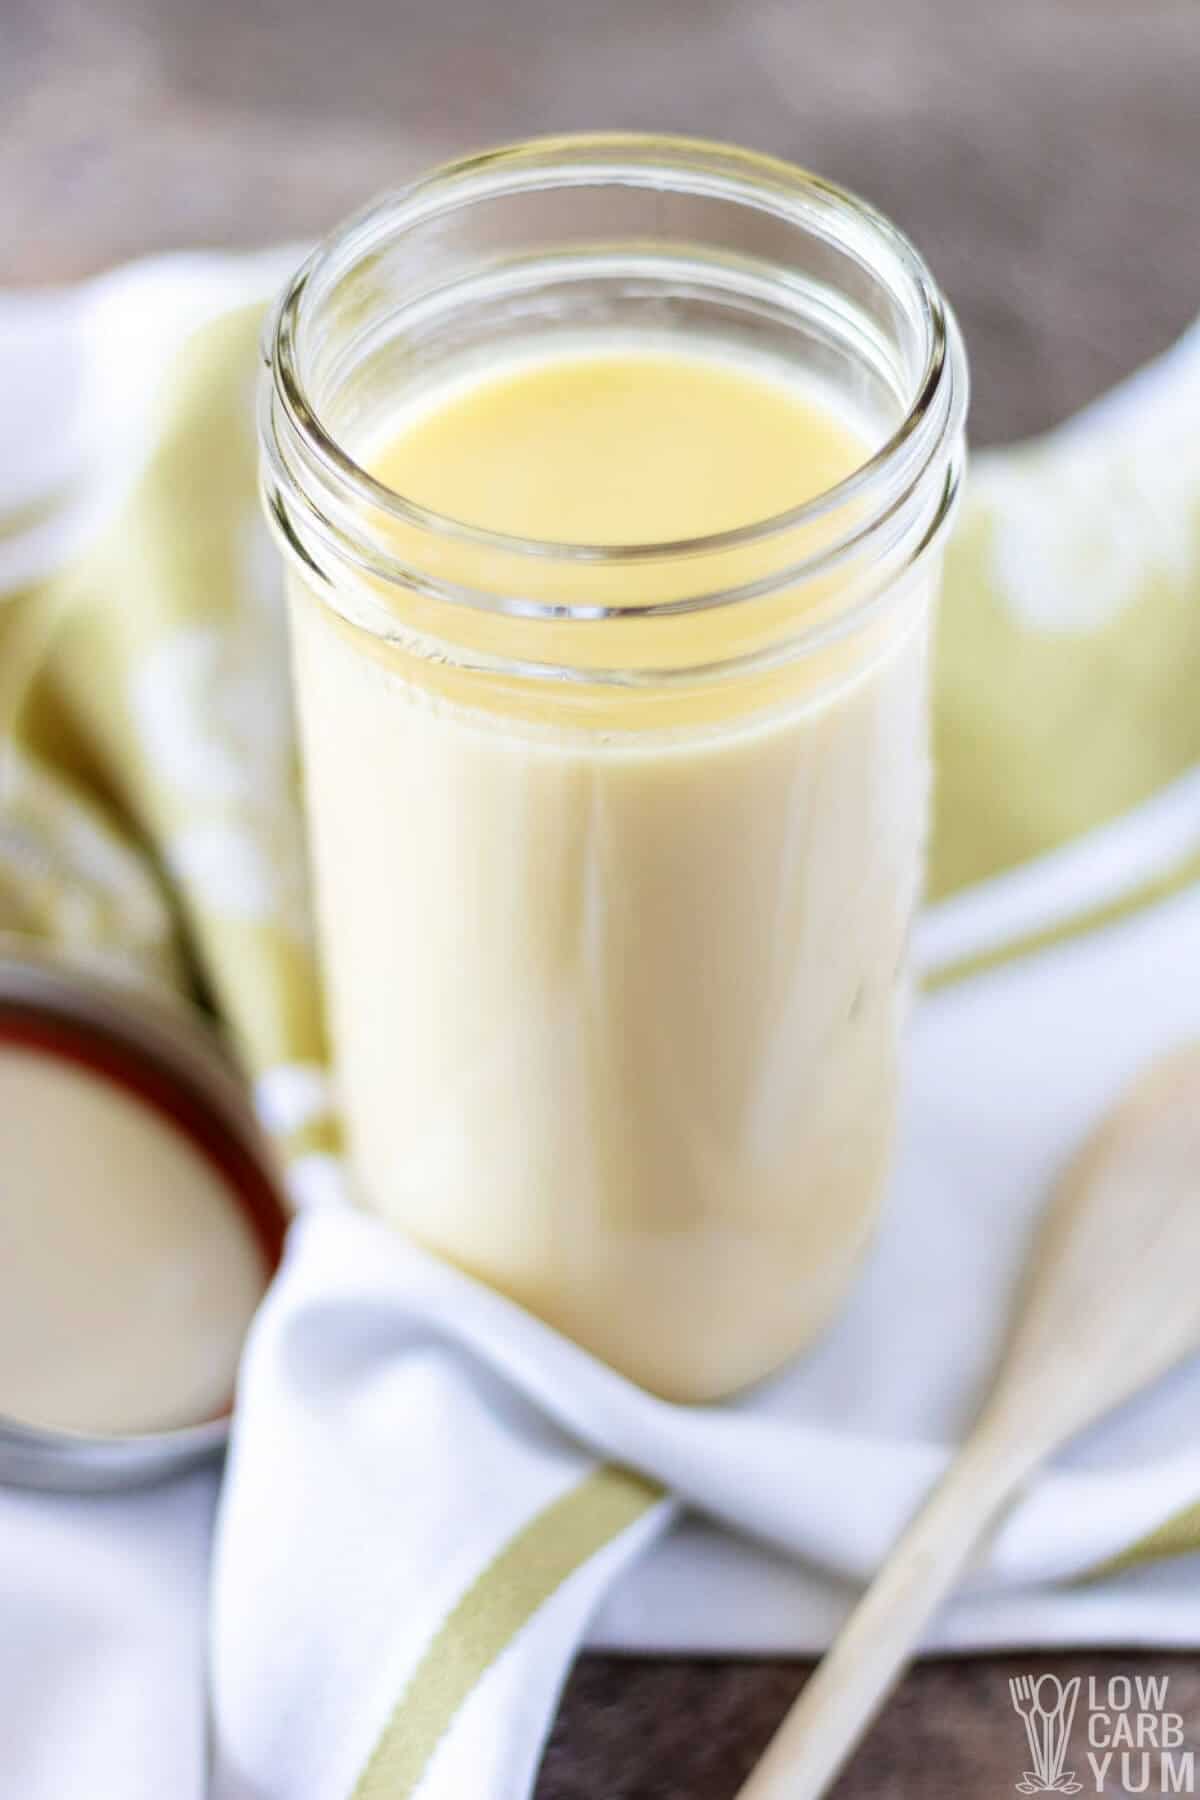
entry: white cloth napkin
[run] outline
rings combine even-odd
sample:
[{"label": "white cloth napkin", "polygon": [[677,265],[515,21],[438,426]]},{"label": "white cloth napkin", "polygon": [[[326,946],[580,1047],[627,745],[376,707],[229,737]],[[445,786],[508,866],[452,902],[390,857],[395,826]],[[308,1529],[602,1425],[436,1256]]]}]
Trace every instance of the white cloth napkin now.
[{"label": "white cloth napkin", "polygon": [[[1031,1227],[1056,1167],[1147,1059],[1199,1031],[1200,897],[1185,885],[1121,917],[1121,898],[1200,853],[1200,777],[1188,776],[1118,821],[930,910],[917,948],[927,974],[1033,941],[1064,919],[1099,908],[1095,929],[926,994],[916,1012],[904,1133],[882,1233],[850,1306],[816,1350],[758,1393],[721,1408],[684,1410],[650,1399],[515,1308],[341,1204],[337,1166],[315,1156],[294,1171],[305,1208],[248,1349],[210,1560],[215,1471],[122,1497],[74,1500],[0,1490],[0,1760],[4,1791],[32,1800],[96,1793],[106,1800],[397,1800],[514,1800],[528,1793],[561,1682],[580,1641],[628,1650],[801,1652],[821,1647],[961,1433],[990,1367]],[[1200,1503],[1200,1368],[1190,1367],[1075,1447],[1011,1514],[987,1566],[939,1624],[930,1646],[960,1649],[1041,1644],[1200,1645],[1200,1555],[1066,1585]],[[136,311],[157,318],[172,291],[201,317],[262,289],[278,274],[271,260],[212,275],[211,261],[157,269]],[[1123,430],[1200,372],[1197,335],[1096,414],[1092,431]]]},{"label": "white cloth napkin", "polygon": [[[920,1389],[949,1413],[961,1409],[973,1384],[968,1336],[939,1322],[952,1266],[922,1277],[922,1253],[896,1228],[870,1280],[908,1276],[924,1288],[887,1334],[846,1325],[817,1355],[752,1400],[712,1409],[677,1408],[648,1396],[506,1301],[358,1215],[322,1210],[295,1227],[285,1268],[260,1316],[250,1345],[218,1533],[213,1641],[217,1800],[409,1794],[440,1800],[526,1795],[562,1680],[594,1614],[592,1641],[675,1649],[816,1648],[828,1625],[798,1586],[757,1610],[788,1558],[852,1577],[865,1576],[948,1453],[940,1442],[887,1433],[880,1418],[921,1411]],[[1146,1570],[1079,1592],[1034,1586],[1078,1574],[1196,1496],[1200,1453],[1172,1454],[1172,1437],[1200,1401],[1197,1369],[1080,1449],[1013,1513],[975,1590],[944,1623],[939,1642],[1196,1641],[1200,1566],[1166,1586]],[[879,1407],[868,1401],[885,1335],[897,1374]],[[716,1523],[663,1540],[682,1503]],[[960,1195],[943,1182],[947,1211],[923,1215],[934,1236]],[[648,1475],[675,1498],[662,1500],[623,1471]]]},{"label": "white cloth napkin", "polygon": [[10,1800],[169,1800],[203,1800],[206,1790],[206,1703],[205,1684],[208,1554],[217,1481],[212,1470],[200,1470],[143,1493],[83,1497],[0,1489],[0,1793]]}]

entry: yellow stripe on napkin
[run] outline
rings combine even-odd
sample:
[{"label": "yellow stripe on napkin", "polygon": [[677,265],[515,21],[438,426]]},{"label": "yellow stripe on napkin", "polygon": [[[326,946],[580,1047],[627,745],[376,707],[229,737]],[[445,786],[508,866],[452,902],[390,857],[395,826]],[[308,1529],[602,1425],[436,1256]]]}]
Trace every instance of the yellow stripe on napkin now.
[{"label": "yellow stripe on napkin", "polygon": [[922,990],[929,993],[990,971],[1012,961],[1044,952],[1071,940],[1121,922],[1200,883],[1200,852],[1193,852],[1174,865],[1108,901],[1084,909],[1064,919],[932,970],[922,980]]},{"label": "yellow stripe on napkin", "polygon": [[662,1493],[632,1471],[604,1465],[537,1516],[509,1542],[457,1604],[435,1636],[399,1700],[353,1792],[352,1800],[405,1800],[414,1793],[437,1746],[468,1697],[524,1625],[579,1567],[662,1500]]}]

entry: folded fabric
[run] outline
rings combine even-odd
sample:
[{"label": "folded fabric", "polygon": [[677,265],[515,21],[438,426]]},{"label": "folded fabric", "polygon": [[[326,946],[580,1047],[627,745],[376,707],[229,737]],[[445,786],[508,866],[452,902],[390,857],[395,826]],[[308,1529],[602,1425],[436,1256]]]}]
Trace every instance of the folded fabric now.
[{"label": "folded fabric", "polygon": [[[824,1382],[802,1367],[752,1399],[715,1408],[676,1407],[647,1395],[503,1299],[358,1214],[314,1211],[294,1228],[286,1266],[258,1320],[246,1360],[236,1439],[220,1514],[214,1585],[213,1688],[217,1800],[253,1795],[462,1798],[527,1794],[561,1683],[590,1616],[617,1577],[636,1596],[646,1550],[689,1504],[738,1536],[855,1576],[867,1574],[948,1453],[943,1446],[863,1435],[823,1420],[817,1394],[832,1399],[834,1366],[854,1384],[854,1344],[831,1347]],[[1161,1453],[1197,1402],[1200,1378],[1163,1397],[1159,1419],[1132,1414],[1106,1443],[1049,1476],[1010,1517],[975,1585],[984,1594],[1078,1575],[1198,1489],[1200,1453]],[[672,1644],[672,1610],[701,1605],[702,1648],[727,1648],[726,1623],[707,1585],[703,1546],[693,1545],[662,1592],[665,1615],[650,1627]],[[939,1346],[913,1318],[899,1346],[927,1368]],[[1136,1596],[1118,1632],[1135,1636],[1146,1599]],[[1194,1586],[1174,1625],[1196,1632]],[[736,1591],[729,1603],[753,1642],[754,1625]],[[1139,1456],[1160,1462],[1139,1481]]]},{"label": "folded fabric", "polygon": [[[720,1408],[681,1410],[649,1398],[501,1299],[348,1209],[342,1199],[305,895],[276,566],[253,493],[252,387],[260,306],[293,257],[175,257],[123,271],[71,294],[0,299],[0,378],[18,399],[0,434],[0,928],[123,953],[150,980],[184,981],[198,965],[251,1079],[304,1213],[249,1345],[216,1531],[209,1658],[214,1767],[203,1769],[201,1610],[216,1475],[99,1503],[0,1494],[0,1725],[9,1780],[30,1800],[81,1790],[246,1800],[527,1794],[560,1683],[579,1640],[662,1650],[817,1649],[948,1453],[987,1375],[1032,1224],[1055,1167],[1147,1058],[1200,1031],[1200,1000],[1183,976],[1200,948],[1200,444],[1200,332],[1043,444],[978,458],[948,561],[935,694],[938,802],[905,1128],[883,1231],[849,1308],[816,1350],[755,1394]],[[1075,1449],[1015,1509],[977,1580],[939,1628],[939,1644],[1200,1643],[1200,1370],[1186,1369]]]}]

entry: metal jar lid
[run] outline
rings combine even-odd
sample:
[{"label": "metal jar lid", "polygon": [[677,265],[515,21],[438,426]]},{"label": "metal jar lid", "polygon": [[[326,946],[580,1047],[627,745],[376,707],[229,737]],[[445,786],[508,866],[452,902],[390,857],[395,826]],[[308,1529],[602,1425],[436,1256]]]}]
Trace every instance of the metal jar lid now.
[{"label": "metal jar lid", "polygon": [[[287,1215],[269,1153],[244,1091],[216,1035],[184,1000],[132,978],[116,962],[66,960],[23,941],[0,944],[0,1042],[54,1054],[118,1085],[170,1123],[219,1171],[232,1202],[250,1224],[270,1275],[281,1255]],[[96,1434],[36,1426],[0,1415],[0,1483],[73,1492],[101,1491],[144,1483],[178,1471],[218,1452],[227,1441],[229,1413],[162,1430]]]}]

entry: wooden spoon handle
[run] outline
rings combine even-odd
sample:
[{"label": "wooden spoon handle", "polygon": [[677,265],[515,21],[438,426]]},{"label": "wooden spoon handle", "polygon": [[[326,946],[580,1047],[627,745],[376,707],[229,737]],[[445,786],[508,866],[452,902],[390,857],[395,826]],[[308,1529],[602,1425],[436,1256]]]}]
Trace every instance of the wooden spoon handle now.
[{"label": "wooden spoon handle", "polygon": [[736,1800],[814,1800],[826,1789],[893,1686],[918,1643],[928,1622],[948,1595],[983,1536],[996,1528],[1021,1472],[994,1454],[986,1438],[973,1438],[901,1536],[880,1573],[809,1680]]}]

